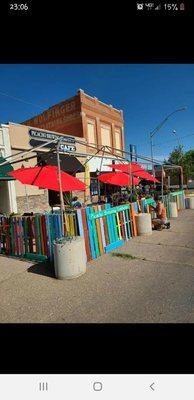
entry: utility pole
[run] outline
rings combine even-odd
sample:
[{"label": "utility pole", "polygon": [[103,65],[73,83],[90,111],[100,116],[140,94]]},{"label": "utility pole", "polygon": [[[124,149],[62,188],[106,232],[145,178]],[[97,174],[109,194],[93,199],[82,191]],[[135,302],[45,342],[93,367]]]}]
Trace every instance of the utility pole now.
[{"label": "utility pole", "polygon": [[130,171],[131,187],[132,185],[131,194],[131,198],[132,200],[132,195],[134,191],[134,177],[132,173],[132,166],[133,156],[136,162],[137,160],[137,155],[136,157],[137,151],[136,146],[131,144],[130,145],[130,159],[131,163],[130,164],[130,168],[129,173]]},{"label": "utility pole", "polygon": [[185,111],[187,108],[188,107],[184,107],[177,109],[172,112],[164,118],[158,126],[151,132],[150,132],[149,136],[150,142],[151,153],[152,169],[153,176],[155,177],[155,172],[153,162],[153,137],[162,127],[168,120],[172,115],[176,113],[181,111]]},{"label": "utility pole", "polygon": [[61,218],[62,226],[62,236],[64,236],[64,209],[65,209],[64,205],[64,201],[62,188],[61,175],[60,158],[59,152],[60,148],[61,140],[60,138],[57,145],[57,155],[58,173],[58,181],[59,185],[60,201]]}]

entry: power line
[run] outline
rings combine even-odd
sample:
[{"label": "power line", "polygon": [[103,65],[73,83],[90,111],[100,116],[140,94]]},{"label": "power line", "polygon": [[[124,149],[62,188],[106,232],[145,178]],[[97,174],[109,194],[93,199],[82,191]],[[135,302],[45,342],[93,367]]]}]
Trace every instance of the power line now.
[{"label": "power line", "polygon": [[[183,139],[187,137],[194,136],[194,133],[192,134],[181,136],[179,136],[179,139]],[[177,141],[177,139],[173,139],[169,141],[165,141],[165,143],[168,143]],[[159,143],[153,146],[156,147],[162,145],[164,146],[164,143]]]},{"label": "power line", "polygon": [[26,104],[35,106],[42,109],[42,110],[46,108],[39,105],[29,102],[17,97],[10,95],[6,94],[8,93],[0,92],[0,95],[14,99],[14,100],[22,102]]}]

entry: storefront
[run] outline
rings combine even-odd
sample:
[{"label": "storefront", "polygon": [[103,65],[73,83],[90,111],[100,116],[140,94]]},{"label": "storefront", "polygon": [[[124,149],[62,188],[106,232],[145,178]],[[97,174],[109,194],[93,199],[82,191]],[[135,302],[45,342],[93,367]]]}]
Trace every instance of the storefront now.
[{"label": "storefront", "polygon": [[[12,178],[11,178],[7,176],[7,172],[11,171],[13,168],[10,164],[0,167],[0,213],[9,213],[16,212],[17,210],[15,183]],[[3,162],[7,161],[6,157],[9,157],[11,154],[11,147],[9,133],[9,127],[6,125],[1,125],[0,128],[0,166]]]},{"label": "storefront", "polygon": [[[12,123],[0,125],[0,149],[2,157],[14,156],[20,152],[31,150],[30,157],[24,156],[18,163],[13,163],[13,158],[9,159],[15,169],[22,167],[35,167],[40,160],[40,153],[45,154],[52,151],[53,140],[57,138],[63,138],[60,148],[60,152],[61,156],[66,155],[72,156],[70,162],[72,169],[65,171],[74,174],[73,161],[73,155],[77,158],[83,166],[86,162],[87,167],[79,171],[76,167],[76,178],[86,181],[87,187],[85,192],[74,193],[74,195],[78,195],[81,201],[89,204],[99,192],[99,187],[97,179],[99,172],[104,171],[112,171],[107,166],[114,158],[121,157],[125,149],[124,142],[124,120],[122,110],[114,108],[112,105],[104,103],[98,99],[87,94],[80,88],[76,95],[57,104],[42,112],[42,114],[34,116],[20,124]],[[50,210],[49,199],[50,195],[47,190],[28,185],[23,185],[18,181],[9,181],[8,178],[0,180],[1,197],[0,204],[0,211],[9,212],[19,212],[32,211],[37,212]],[[41,149],[37,149],[37,147],[45,144],[47,141],[47,145]],[[110,152],[110,156],[104,153],[104,148]]]},{"label": "storefront", "polygon": [[[15,170],[23,166],[26,168],[38,165],[57,165],[56,152],[56,139],[62,139],[60,146],[60,157],[63,170],[70,174],[75,176],[86,183],[87,188],[85,192],[73,192],[72,196],[78,196],[80,201],[87,204],[93,201],[95,202],[99,193],[99,187],[97,178],[100,171],[112,171],[106,164],[111,164],[115,155],[106,156],[102,155],[92,155],[88,146],[85,138],[78,138],[74,136],[62,134],[55,132],[14,123],[10,123],[7,125],[1,125],[0,129],[1,135],[1,146],[0,148],[2,157],[13,156],[8,159]],[[21,184],[19,181],[10,179],[5,173],[0,182],[1,194],[0,207],[0,211],[5,213],[20,212],[18,213],[31,212],[37,212],[50,211],[52,206],[59,203],[59,196],[57,192],[53,193],[50,191],[33,186]],[[52,143],[55,139],[55,144]]]},{"label": "storefront", "polygon": [[[73,168],[76,168],[74,153],[79,154],[78,161],[83,165],[86,157],[81,155],[86,153],[85,140],[81,138],[81,144],[76,144],[73,136],[67,135],[61,135],[55,132],[45,131],[39,128],[37,129],[19,124],[10,123],[6,125],[1,124],[0,129],[1,137],[0,148],[2,157],[12,156],[9,160],[15,170],[22,167],[33,167],[37,165],[43,155],[50,155],[51,158],[53,146],[53,140],[58,139],[62,136],[63,140],[60,147],[60,157],[62,162],[64,155],[69,155],[69,163],[72,167],[70,172],[67,167],[67,172],[73,174]],[[13,212],[36,212],[49,211],[51,208],[49,204],[49,195],[48,191],[34,186],[24,185],[17,181],[18,180],[10,181],[8,177],[0,180],[1,195],[0,206],[0,211],[8,213]],[[76,171],[75,176],[84,182],[84,166],[80,172]],[[86,190],[86,193],[80,192],[81,200],[84,201],[84,195],[89,195]],[[13,157],[17,155],[19,162],[15,162]],[[53,157],[53,166],[55,162],[56,153]],[[39,146],[43,145],[46,144],[43,148],[36,148]],[[52,163],[50,159],[48,163]],[[19,154],[22,153],[22,158]]]}]

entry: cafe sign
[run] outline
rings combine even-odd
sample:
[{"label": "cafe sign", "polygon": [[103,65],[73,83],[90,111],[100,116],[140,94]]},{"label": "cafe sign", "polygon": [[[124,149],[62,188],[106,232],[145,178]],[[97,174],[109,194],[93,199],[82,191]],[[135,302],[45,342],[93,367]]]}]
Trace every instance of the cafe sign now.
[{"label": "cafe sign", "polygon": [[59,148],[60,152],[72,152],[76,151],[75,140],[73,137],[60,135],[44,131],[40,131],[32,129],[31,130],[30,128],[29,133],[30,138],[29,143],[32,147],[36,147],[37,146],[45,143],[48,142],[45,148],[51,148],[53,144],[53,140],[57,139],[59,140],[60,138],[61,142]]}]

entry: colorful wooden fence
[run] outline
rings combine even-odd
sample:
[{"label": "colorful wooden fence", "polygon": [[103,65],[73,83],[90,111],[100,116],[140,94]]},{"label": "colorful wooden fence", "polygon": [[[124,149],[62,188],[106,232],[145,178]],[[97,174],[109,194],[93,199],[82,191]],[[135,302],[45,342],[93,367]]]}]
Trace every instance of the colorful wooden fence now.
[{"label": "colorful wooden fence", "polygon": [[[150,212],[149,206],[155,203],[153,199],[146,199],[138,203],[140,204],[135,203],[112,207],[108,204],[92,206],[79,209],[73,212],[65,212],[64,217],[64,227],[65,235],[75,236],[79,235],[84,237],[88,261],[111,251],[137,235],[135,219],[135,215],[140,207],[142,212]],[[32,216],[22,216],[6,217],[0,214],[0,253],[17,257],[40,261],[53,259],[53,241],[62,236],[61,214],[55,213],[36,214]],[[164,196],[164,201],[167,208],[167,215],[169,219],[169,201],[176,201],[179,210],[185,208],[184,193],[183,191],[173,193],[169,196]]]},{"label": "colorful wooden fence", "polygon": [[172,201],[176,201],[177,205],[177,207],[178,211],[182,209],[185,209],[185,195],[184,191],[179,191],[177,192],[172,192],[169,196],[169,200]]},{"label": "colorful wooden fence", "polygon": [[[0,253],[23,258],[42,260],[51,259],[53,258],[53,241],[62,236],[61,215],[58,213],[51,214],[48,213],[44,214],[37,214],[33,216],[21,216],[9,217],[0,216]],[[70,214],[65,214],[64,221],[65,233],[70,232],[71,235],[78,235],[77,226],[76,213],[72,213]]]},{"label": "colorful wooden fence", "polygon": [[[110,204],[106,204],[79,209],[74,212],[64,214],[64,225],[65,235],[69,234],[73,236],[79,235],[84,237],[85,241],[87,256],[88,260],[94,259],[103,254],[106,253],[123,244],[125,240],[128,240],[137,235],[135,220],[135,214],[134,205],[128,204],[116,207],[111,207]],[[53,259],[53,241],[62,236],[61,216],[60,213],[46,213],[44,214],[37,214],[33,216],[19,216],[9,217],[0,216],[0,253],[18,257],[36,260],[40,260]]]}]

